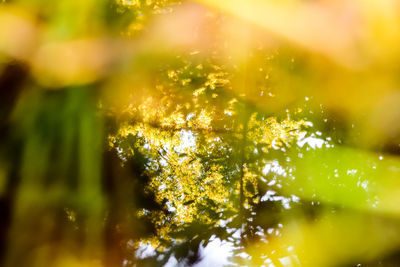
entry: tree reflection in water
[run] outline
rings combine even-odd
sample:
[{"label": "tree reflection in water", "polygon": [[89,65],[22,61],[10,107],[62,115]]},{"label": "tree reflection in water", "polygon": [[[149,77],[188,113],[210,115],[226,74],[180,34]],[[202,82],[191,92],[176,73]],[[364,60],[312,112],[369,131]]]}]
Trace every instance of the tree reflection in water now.
[{"label": "tree reflection in water", "polygon": [[400,142],[398,76],[400,34],[396,26],[400,24],[398,3],[394,0],[333,1],[230,1],[118,0],[60,0],[50,6],[45,0],[26,1],[3,1],[0,8],[0,198],[0,264],[7,267],[22,266],[223,266],[398,266],[400,261],[399,150]]}]

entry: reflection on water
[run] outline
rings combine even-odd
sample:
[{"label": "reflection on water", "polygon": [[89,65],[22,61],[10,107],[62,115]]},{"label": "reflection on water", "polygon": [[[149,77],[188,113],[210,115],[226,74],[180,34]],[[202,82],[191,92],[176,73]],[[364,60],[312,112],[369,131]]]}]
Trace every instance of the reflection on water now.
[{"label": "reflection on water", "polygon": [[396,0],[324,1],[261,1],[205,0],[187,1],[165,0],[60,0],[52,6],[43,0],[28,1],[14,0],[0,3],[0,109],[0,265],[7,267],[166,266],[400,266],[400,127],[396,124],[400,116],[399,72],[400,8]]},{"label": "reflection on water", "polygon": [[[138,214],[149,219],[156,226],[156,234],[135,244],[137,259],[153,258],[165,266],[226,266],[282,266],[294,266],[305,263],[310,266],[336,265],[356,259],[368,262],[374,253],[378,255],[384,250],[374,248],[378,246],[390,250],[396,247],[398,232],[397,225],[380,218],[397,212],[393,205],[382,201],[383,197],[392,201],[396,193],[385,187],[383,196],[377,189],[396,182],[395,173],[388,177],[387,172],[400,165],[398,159],[384,160],[382,156],[336,145],[339,141],[328,136],[331,132],[321,130],[328,122],[323,111],[310,109],[310,100],[307,96],[293,111],[287,110],[278,117],[269,116],[261,110],[254,110],[244,101],[225,93],[231,82],[221,83],[217,86],[208,80],[214,75],[203,74],[203,86],[200,91],[191,89],[192,82],[184,83],[189,96],[182,100],[164,85],[158,85],[160,97],[151,96],[140,106],[130,114],[131,120],[122,124],[117,133],[109,137],[111,146],[116,148],[123,162],[138,153],[148,160],[146,171],[150,178],[148,189],[154,191],[158,202],[165,205],[168,212],[140,210]],[[386,229],[380,235],[393,234],[394,239],[380,240],[375,237],[368,237],[358,249],[351,249],[355,241],[338,238],[335,232],[344,234],[349,230],[355,238],[368,231],[381,231],[384,224]],[[158,109],[148,113],[148,108],[160,106],[160,100],[168,102],[171,108],[168,112]],[[364,217],[378,221],[370,225],[363,223],[352,229],[350,225]],[[331,244],[319,253],[320,257],[314,257],[312,251],[325,244],[325,238]],[[173,71],[174,84],[179,82],[181,71]],[[184,79],[193,80],[190,64]],[[344,253],[338,262],[331,256],[336,253]],[[313,114],[313,121],[307,120],[307,114]]]},{"label": "reflection on water", "polygon": [[[144,156],[147,162],[145,172],[150,178],[147,189],[155,192],[157,203],[165,205],[167,212],[160,211],[139,210],[138,215],[151,221],[156,226],[156,235],[142,240],[137,244],[137,257],[142,259],[152,257],[164,261],[170,266],[174,260],[188,264],[192,253],[193,263],[197,264],[200,259],[206,260],[211,247],[219,247],[216,242],[230,248],[225,254],[224,262],[231,258],[230,254],[240,261],[245,261],[251,258],[247,251],[247,245],[256,242],[267,242],[269,235],[279,236],[282,226],[280,218],[295,205],[301,202],[299,197],[294,194],[284,194],[283,189],[285,183],[295,180],[290,152],[296,147],[306,150],[320,148],[324,145],[329,146],[328,142],[307,130],[312,126],[312,122],[301,119],[291,119],[288,109],[280,118],[269,116],[264,112],[254,109],[245,101],[228,92],[230,86],[235,86],[224,76],[224,82],[217,82],[223,76],[214,74],[213,70],[223,68],[203,61],[201,76],[196,75],[197,66],[187,62],[177,70],[168,70],[167,82],[157,85],[159,96],[148,96],[145,101],[131,112],[127,121],[122,123],[116,134],[109,137],[110,145],[118,151],[120,158],[126,162],[137,154]],[[180,83],[180,78],[189,81],[181,85],[185,91],[178,95],[168,82],[172,80],[172,87]],[[154,108],[163,104],[168,102],[169,110]],[[193,86],[202,86],[200,90],[193,90]],[[197,76],[198,82],[192,82]],[[182,93],[188,95],[182,99]]]},{"label": "reflection on water", "polygon": [[[286,111],[280,119],[264,115],[259,111],[249,110],[241,100],[227,101],[211,110],[204,122],[192,123],[204,118],[203,107],[195,105],[200,95],[196,92],[196,99],[188,100],[186,111],[178,105],[169,113],[123,125],[117,134],[110,137],[111,143],[119,152],[121,159],[125,161],[136,153],[142,153],[149,161],[146,172],[150,177],[149,189],[155,190],[158,202],[165,204],[169,213],[155,212],[147,210],[139,211],[140,216],[148,217],[156,226],[156,235],[137,242],[136,259],[144,260],[152,257],[165,266],[305,266],[334,266],[346,263],[369,262],[386,251],[396,250],[399,245],[400,225],[396,218],[399,211],[394,202],[397,197],[397,184],[400,161],[396,158],[338,145],[338,141],[319,130],[328,122],[323,112],[314,111],[302,105],[302,109],[314,114],[312,123],[301,113]],[[225,109],[227,104],[231,113],[220,113],[217,109]],[[186,118],[181,120],[170,119],[171,115]],[[126,141],[134,136],[135,143]],[[183,116],[178,115],[177,110],[183,111]]]}]

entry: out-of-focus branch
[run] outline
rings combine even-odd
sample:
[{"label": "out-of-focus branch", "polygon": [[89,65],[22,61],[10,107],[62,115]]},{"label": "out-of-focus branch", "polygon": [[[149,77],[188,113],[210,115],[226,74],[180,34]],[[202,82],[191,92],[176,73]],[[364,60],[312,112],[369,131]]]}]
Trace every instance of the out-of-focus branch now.
[{"label": "out-of-focus branch", "polygon": [[334,9],[321,2],[285,1],[253,0],[249,1],[237,0],[221,0],[217,1],[209,0],[196,0],[202,3],[229,13],[240,18],[262,27],[274,34],[298,45],[308,50],[322,54],[342,65],[349,67],[355,67],[362,62],[362,56],[357,46],[361,24],[357,9],[353,9],[351,5],[344,5],[339,9]]}]

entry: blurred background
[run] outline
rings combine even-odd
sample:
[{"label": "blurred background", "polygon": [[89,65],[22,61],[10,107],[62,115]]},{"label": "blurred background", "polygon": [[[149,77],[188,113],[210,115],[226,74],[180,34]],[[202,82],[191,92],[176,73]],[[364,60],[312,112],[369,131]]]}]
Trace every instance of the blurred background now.
[{"label": "blurred background", "polygon": [[295,0],[194,0],[62,0],[52,3],[42,0],[2,0],[0,8],[0,266],[18,267],[207,266],[400,266],[400,27],[400,2],[393,0],[313,0],[309,1]]}]

